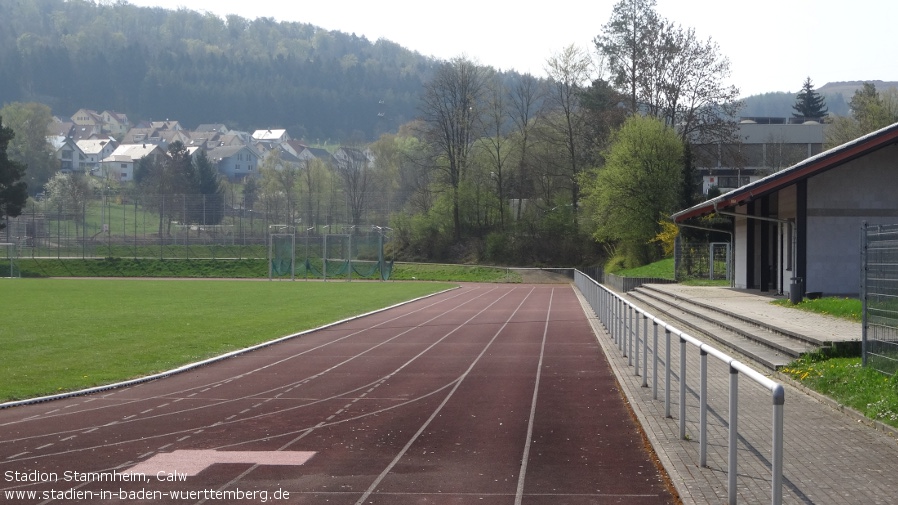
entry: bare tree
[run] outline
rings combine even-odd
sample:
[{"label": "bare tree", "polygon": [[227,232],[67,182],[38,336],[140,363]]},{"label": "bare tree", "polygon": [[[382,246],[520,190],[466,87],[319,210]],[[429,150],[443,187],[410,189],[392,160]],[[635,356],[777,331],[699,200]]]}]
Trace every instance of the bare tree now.
[{"label": "bare tree", "polygon": [[373,167],[373,162],[370,158],[367,151],[359,147],[340,147],[334,155],[336,172],[342,179],[349,208],[351,224],[357,228],[362,224],[362,217],[366,209],[367,201],[375,179]]},{"label": "bare tree", "polygon": [[517,207],[517,218],[520,218],[522,209],[521,200],[531,197],[534,189],[533,175],[530,166],[530,136],[533,126],[532,121],[538,111],[544,92],[537,79],[528,73],[519,78],[509,92],[509,97],[511,110],[510,115],[518,136],[518,162],[516,182],[516,195],[519,201]]},{"label": "bare tree", "polygon": [[490,181],[495,184],[498,203],[500,230],[504,230],[505,223],[506,200],[508,172],[507,168],[510,151],[510,142],[505,133],[506,126],[511,118],[511,112],[508,95],[501,82],[497,79],[493,79],[489,82],[487,97],[487,107],[485,113],[485,121],[487,133],[481,140],[481,144],[488,156],[490,165]]},{"label": "bare tree", "polygon": [[611,20],[603,28],[603,32],[594,41],[597,49],[606,62],[616,88],[628,96],[631,113],[643,113],[661,119],[668,125],[676,128],[683,140],[695,143],[730,142],[735,140],[736,125],[735,117],[741,107],[737,88],[722,83],[731,73],[728,59],[720,55],[718,45],[710,39],[703,41],[699,39],[692,28],[683,28],[658,16],[654,9],[655,0],[621,0],[615,5]]},{"label": "bare tree", "polygon": [[91,178],[79,173],[57,173],[45,184],[45,190],[47,197],[48,207],[56,209],[59,213],[72,216],[76,226],[76,235],[78,226],[84,227],[87,203],[93,195],[95,185]]},{"label": "bare tree", "polygon": [[656,0],[621,0],[614,6],[611,19],[602,29],[602,33],[593,40],[600,54],[604,55],[615,86],[628,96],[631,115],[639,111],[640,95],[640,87],[646,73],[650,67],[650,50],[659,33],[661,21],[654,9]]},{"label": "bare tree", "polygon": [[[269,215],[274,211],[273,218],[277,224],[293,225],[296,217],[297,196],[296,192],[300,176],[299,167],[295,163],[284,161],[281,157],[278,149],[270,152],[263,162],[259,170],[262,178],[261,185],[262,189],[261,196]],[[279,211],[283,207],[283,222]]]},{"label": "bare tree", "polygon": [[547,124],[551,142],[563,149],[564,157],[559,166],[561,170],[557,175],[561,175],[568,181],[571,193],[571,202],[575,223],[579,197],[579,173],[585,169],[583,159],[586,152],[584,138],[586,131],[587,118],[581,103],[582,92],[585,85],[589,83],[593,67],[592,58],[583,50],[571,45],[549,58],[547,62],[550,81],[549,89],[546,98],[543,122]]},{"label": "bare tree", "polygon": [[172,221],[178,216],[178,211],[183,209],[184,197],[183,193],[185,188],[189,187],[189,179],[191,159],[186,147],[179,140],[170,144],[165,155],[152,154],[141,159],[135,171],[135,182],[147,199],[144,205],[157,211],[159,216],[159,223],[158,232],[160,239],[170,234]]},{"label": "bare tree", "polygon": [[441,65],[431,80],[425,84],[421,105],[422,119],[425,126],[424,137],[437,159],[436,168],[443,172],[452,194],[454,235],[456,241],[460,241],[462,236],[461,221],[459,210],[459,188],[467,173],[474,141],[480,137],[482,126],[480,119],[482,104],[486,87],[486,71],[481,67],[464,57],[457,57]]},{"label": "bare tree", "polygon": [[730,74],[729,60],[720,55],[718,44],[709,39],[703,41],[698,39],[693,29],[686,29],[665,23],[663,37],[664,43],[657,60],[664,63],[657,65],[659,72],[653,76],[655,80],[646,82],[646,88],[653,91],[646,96],[657,97],[653,103],[646,103],[647,108],[653,111],[652,115],[661,119],[668,125],[676,128],[684,141],[706,143],[710,142],[733,141],[737,130],[736,117],[743,104],[738,99],[739,89],[722,83]]}]

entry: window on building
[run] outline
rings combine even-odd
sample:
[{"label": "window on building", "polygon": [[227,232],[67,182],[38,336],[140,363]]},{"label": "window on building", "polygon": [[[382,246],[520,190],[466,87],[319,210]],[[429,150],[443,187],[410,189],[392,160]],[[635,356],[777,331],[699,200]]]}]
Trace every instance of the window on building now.
[{"label": "window on building", "polygon": [[751,179],[747,176],[718,176],[717,181],[717,186],[720,188],[730,188],[734,189],[745,185],[749,183]]}]

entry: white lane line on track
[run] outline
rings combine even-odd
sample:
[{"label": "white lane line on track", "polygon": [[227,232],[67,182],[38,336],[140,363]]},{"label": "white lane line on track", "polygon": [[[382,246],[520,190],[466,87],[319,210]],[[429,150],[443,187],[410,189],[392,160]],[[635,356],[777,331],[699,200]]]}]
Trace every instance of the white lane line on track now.
[{"label": "white lane line on track", "polygon": [[[490,303],[467,321],[457,326],[431,345],[390,373],[374,382],[359,387],[353,390],[347,391],[297,406],[230,421],[219,421],[206,426],[204,428],[213,427],[242,422],[279,414],[306,407],[343,397],[368,387],[372,391],[444,340],[459,330],[466,324],[490,308],[508,295],[509,291]],[[343,365],[392,341],[443,316],[447,313],[455,310],[493,292],[497,288],[493,288],[433,317],[424,322],[409,328],[378,344],[325,370],[311,377],[321,377]],[[193,428],[186,429],[134,439],[102,444],[98,446],[73,449],[39,456],[46,457],[88,450],[94,450],[101,447],[108,447],[124,445],[130,443],[177,435],[195,430],[194,426]],[[329,424],[340,424],[373,415],[409,404],[428,397],[450,386],[459,379],[453,381],[431,392],[414,399],[376,411],[340,420]],[[265,437],[255,440],[250,440],[227,445],[218,448],[236,446],[258,441],[265,441],[302,432],[310,428],[303,429]],[[362,329],[330,342],[338,342],[367,330]],[[375,326],[379,326],[399,319],[404,316],[397,316]],[[176,414],[176,412],[143,418],[143,420]],[[81,433],[89,433],[95,431],[100,427],[95,427]],[[256,369],[256,371],[268,368],[273,364],[269,364]],[[330,344],[324,344],[311,349],[313,350]],[[424,307],[428,308],[439,303],[437,302]],[[228,400],[220,403],[229,403],[237,400]],[[187,409],[179,412],[185,412],[198,409]],[[289,357],[281,360],[275,363],[287,361]],[[262,393],[257,393],[243,398],[255,396]],[[420,312],[423,308],[413,311],[412,313]],[[166,403],[158,406],[163,407],[170,404]],[[111,423],[103,426],[109,426],[117,423]],[[249,372],[241,375],[241,377],[249,374]],[[308,352],[305,351],[294,356]],[[199,433],[201,429],[193,433]],[[305,381],[312,379],[308,377]],[[453,299],[460,295],[455,295]],[[327,420],[332,420],[333,416]]]},{"label": "white lane line on track", "polygon": [[[469,374],[502,332],[508,325],[511,320],[517,313],[533,291],[532,289],[522,300],[503,325],[501,326],[475,359],[471,363],[468,368],[461,376],[440,404],[431,415],[410,439],[403,448],[372,483],[362,496],[356,501],[356,505],[362,505],[404,456],[421,435],[439,414]],[[462,325],[466,324],[472,320],[480,314],[480,312],[472,317]]]},{"label": "white lane line on track", "polygon": [[[315,429],[325,426],[329,426],[340,424],[380,413],[409,404],[437,393],[445,389],[454,384],[453,393],[458,386],[474,365],[483,355],[497,337],[508,324],[507,320],[489,343],[462,376],[458,377],[450,383],[434,391],[432,391],[420,397],[403,402],[397,405],[330,423],[335,418],[346,409],[361,398],[356,398],[342,409],[326,418],[325,422],[320,422],[316,426],[301,430],[289,433],[285,433],[275,436],[268,436],[262,439],[244,441],[215,448],[222,449],[259,441],[267,441],[291,434],[300,433],[299,436],[289,441],[276,450],[281,451],[285,450],[309,434]],[[461,329],[477,317],[486,312],[494,305],[510,293],[509,291],[491,302],[467,320],[446,333],[426,348],[397,368],[391,373],[377,381],[366,393],[362,393],[362,396],[366,395],[385,383],[385,382],[452,335]],[[234,485],[244,477],[252,472],[258,465],[254,465],[228,483],[218,489],[223,490]],[[534,290],[532,288],[529,294],[522,300],[509,319],[517,312],[529,296]],[[387,340],[391,341],[399,336],[409,332],[411,328]],[[435,320],[443,315],[442,314],[426,321],[430,322]],[[204,503],[207,500],[200,500],[197,505]],[[368,387],[364,385],[354,391]],[[467,301],[458,307],[468,304]],[[323,374],[332,369],[329,369],[321,373]],[[363,352],[362,354],[367,353],[370,349]],[[447,397],[451,397],[451,391]],[[475,300],[481,296],[471,299]],[[442,403],[445,404],[446,400]]]},{"label": "white lane line on track", "polygon": [[529,418],[526,438],[524,448],[515,498],[515,505],[521,505],[523,498],[525,480],[532,441],[537,402],[544,356],[549,324],[551,316],[552,303],[554,299],[554,287],[550,294],[549,307],[547,311],[542,340],[540,353],[540,357],[538,362]]}]

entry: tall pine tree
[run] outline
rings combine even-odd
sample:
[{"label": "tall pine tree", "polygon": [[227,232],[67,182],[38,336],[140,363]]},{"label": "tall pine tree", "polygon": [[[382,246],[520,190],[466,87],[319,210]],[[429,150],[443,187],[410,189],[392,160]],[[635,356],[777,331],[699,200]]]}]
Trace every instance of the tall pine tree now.
[{"label": "tall pine tree", "polygon": [[803,85],[801,90],[797,95],[796,102],[793,106],[793,117],[806,120],[821,121],[828,113],[828,109],[826,106],[824,97],[815,91],[810,77],[807,77]]}]

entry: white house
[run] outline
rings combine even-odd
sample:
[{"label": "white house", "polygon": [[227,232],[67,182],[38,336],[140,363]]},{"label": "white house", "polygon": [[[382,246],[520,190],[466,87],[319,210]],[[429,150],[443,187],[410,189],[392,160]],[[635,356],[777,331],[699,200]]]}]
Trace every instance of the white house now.
[{"label": "white house", "polygon": [[218,168],[219,173],[225,175],[229,180],[236,181],[242,180],[248,177],[257,177],[260,160],[258,152],[253,148],[243,145],[236,146],[222,146],[209,150],[207,156]]},{"label": "white house", "polygon": [[92,175],[100,176],[100,165],[101,161],[111,155],[119,144],[115,140],[109,139],[86,139],[84,140],[77,140],[75,143],[84,155],[84,161],[82,165],[82,170]]},{"label": "white house", "polygon": [[54,152],[53,155],[59,162],[59,170],[63,173],[83,173],[85,170],[83,166],[85,157],[73,139],[66,136],[52,136],[47,138],[48,143],[52,146]]},{"label": "white house", "polygon": [[146,144],[124,144],[120,145],[108,156],[101,161],[100,174],[102,177],[122,182],[129,182],[134,180],[134,172],[137,165],[143,159],[149,156],[165,156],[166,152],[158,145],[148,143]]},{"label": "white house", "polygon": [[252,139],[254,143],[263,143],[268,145],[279,144],[292,140],[285,129],[268,129],[266,130],[256,130],[252,135]]}]

